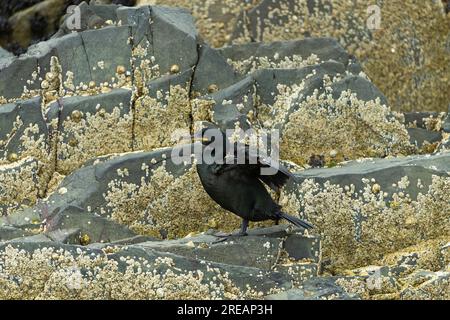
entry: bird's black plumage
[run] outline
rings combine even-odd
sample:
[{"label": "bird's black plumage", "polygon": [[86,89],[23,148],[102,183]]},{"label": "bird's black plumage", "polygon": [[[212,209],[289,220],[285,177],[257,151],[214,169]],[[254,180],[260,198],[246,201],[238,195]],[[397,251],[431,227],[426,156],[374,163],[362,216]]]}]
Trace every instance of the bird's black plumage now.
[{"label": "bird's black plumage", "polygon": [[[284,219],[292,223],[297,226],[308,229],[313,226],[305,221],[282,212],[282,208],[273,200],[263,184],[264,183],[272,189],[278,191],[288,180],[292,175],[288,170],[280,164],[275,167],[269,158],[263,158],[254,153],[248,145],[241,145],[235,144],[231,153],[223,152],[223,161],[219,163],[218,162],[208,163],[203,162],[197,164],[197,170],[202,184],[205,190],[212,199],[225,209],[237,215],[243,219],[241,234],[245,234],[249,221],[279,220]],[[242,152],[245,157],[245,164],[240,164],[236,162],[238,152]],[[261,175],[261,168],[273,168],[274,174],[270,175]],[[223,150],[226,150],[227,140],[224,133],[220,132],[221,137]],[[211,140],[203,138],[203,146],[204,150],[211,147]],[[205,137],[204,132],[208,129],[203,129],[201,136]]]}]

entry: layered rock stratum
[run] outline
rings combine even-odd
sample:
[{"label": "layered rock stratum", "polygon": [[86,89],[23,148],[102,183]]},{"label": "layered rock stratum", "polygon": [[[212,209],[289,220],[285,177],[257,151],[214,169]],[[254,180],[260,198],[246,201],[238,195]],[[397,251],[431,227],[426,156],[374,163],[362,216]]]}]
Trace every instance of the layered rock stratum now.
[{"label": "layered rock stratum", "polygon": [[[213,48],[198,34],[194,19],[187,9],[154,5],[133,7],[80,4],[81,28],[74,33],[65,22],[51,39],[31,46],[26,53],[17,57],[0,50],[0,298],[48,299],[52,298],[157,299],[195,298],[342,299],[449,299],[450,165],[448,115],[443,112],[400,113],[392,110],[390,101],[365,73],[366,68],[335,39],[313,37],[292,41],[256,42]],[[273,195],[288,213],[305,218],[317,227],[310,233],[285,225],[273,226],[267,223],[254,225],[248,237],[220,241],[215,230],[231,231],[239,227],[239,219],[216,205],[204,191],[191,162],[172,162],[174,147],[184,142],[178,138],[196,131],[201,125],[213,125],[225,129],[281,130],[280,158],[296,175],[280,193]]]}]

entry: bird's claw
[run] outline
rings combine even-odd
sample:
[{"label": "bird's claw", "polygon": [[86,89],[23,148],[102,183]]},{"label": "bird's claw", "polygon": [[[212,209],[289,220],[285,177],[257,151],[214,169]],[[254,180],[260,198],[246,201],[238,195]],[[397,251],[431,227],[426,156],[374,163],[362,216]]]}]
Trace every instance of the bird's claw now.
[{"label": "bird's claw", "polygon": [[232,233],[226,233],[220,232],[216,234],[213,235],[218,238],[220,238],[212,243],[220,243],[228,240],[231,238],[247,236],[248,235],[247,232],[246,232],[238,231],[240,232]]},{"label": "bird's claw", "polygon": [[218,232],[214,234],[215,237],[222,238],[227,238],[231,236],[232,234],[230,233]]}]

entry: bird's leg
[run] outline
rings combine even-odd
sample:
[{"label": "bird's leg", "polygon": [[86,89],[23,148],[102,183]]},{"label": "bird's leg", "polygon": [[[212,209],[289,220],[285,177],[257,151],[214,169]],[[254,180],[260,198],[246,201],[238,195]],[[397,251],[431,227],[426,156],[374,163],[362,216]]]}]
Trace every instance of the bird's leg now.
[{"label": "bird's leg", "polygon": [[226,233],[220,232],[213,235],[219,238],[224,238],[219,241],[220,242],[224,241],[228,238],[231,237],[235,236],[233,237],[247,236],[247,230],[249,222],[248,220],[243,219],[241,224],[241,228],[239,232],[237,233]]},{"label": "bird's leg", "polygon": [[240,236],[246,236],[247,234],[247,230],[249,222],[248,220],[244,219],[243,218],[241,225],[241,229],[239,233],[235,235]]}]

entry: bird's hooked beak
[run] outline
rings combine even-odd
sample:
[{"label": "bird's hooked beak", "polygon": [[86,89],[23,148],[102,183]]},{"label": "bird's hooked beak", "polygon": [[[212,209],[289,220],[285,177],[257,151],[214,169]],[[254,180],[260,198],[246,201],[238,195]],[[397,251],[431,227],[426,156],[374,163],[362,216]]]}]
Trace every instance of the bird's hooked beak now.
[{"label": "bird's hooked beak", "polygon": [[191,139],[193,143],[198,142],[208,142],[209,140],[209,139],[205,137],[197,136],[195,136],[195,135],[191,137]]}]

